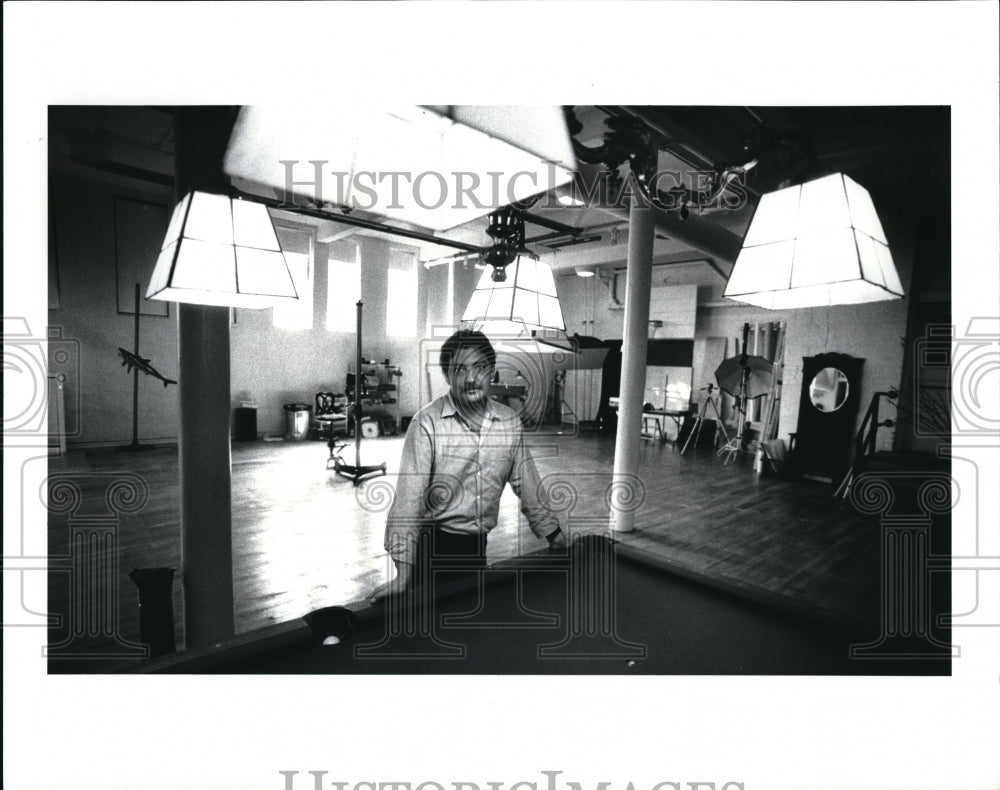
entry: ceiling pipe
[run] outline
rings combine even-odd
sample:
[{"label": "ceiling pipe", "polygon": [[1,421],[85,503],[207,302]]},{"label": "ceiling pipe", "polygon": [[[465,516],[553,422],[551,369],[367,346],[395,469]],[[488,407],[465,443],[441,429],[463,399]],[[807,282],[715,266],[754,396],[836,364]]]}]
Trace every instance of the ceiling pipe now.
[{"label": "ceiling pipe", "polygon": [[272,208],[296,214],[318,218],[366,229],[385,233],[437,245],[450,247],[467,252],[474,253],[484,252],[487,248],[418,231],[391,226],[371,220],[346,214],[338,214],[325,210],[299,206],[256,194],[247,193],[234,188],[230,190],[231,196],[250,200]]},{"label": "ceiling pipe", "polygon": [[421,264],[426,270],[438,266],[453,263],[466,262],[470,260],[476,260],[484,268],[486,264],[481,264],[481,256],[477,253],[458,253],[421,262]]},{"label": "ceiling pipe", "polygon": [[542,246],[546,246],[546,242],[567,240],[567,241],[583,237],[591,236],[597,234],[603,234],[615,229],[622,231],[627,231],[627,223],[619,222],[607,222],[596,225],[590,225],[579,228],[579,230],[571,234],[555,232],[525,239],[525,244],[538,244]]},{"label": "ceiling pipe", "polygon": [[562,223],[551,219],[523,211],[522,216],[526,224],[531,224],[546,228],[550,230],[558,232],[564,235],[576,236],[581,234],[584,229]]},{"label": "ceiling pipe", "polygon": [[536,244],[540,244],[544,245],[547,242],[569,238],[575,238],[577,234],[568,234],[557,232],[552,232],[531,237],[525,239],[525,245]]}]

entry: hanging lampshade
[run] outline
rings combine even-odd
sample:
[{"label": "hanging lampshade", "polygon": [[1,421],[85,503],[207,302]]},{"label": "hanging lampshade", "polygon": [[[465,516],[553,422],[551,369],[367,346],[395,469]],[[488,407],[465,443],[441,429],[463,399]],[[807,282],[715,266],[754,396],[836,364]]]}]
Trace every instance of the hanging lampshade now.
[{"label": "hanging lampshade", "polygon": [[551,329],[564,330],[565,326],[551,268],[548,264],[522,256],[507,267],[506,280],[496,282],[489,267],[485,270],[462,317],[462,321],[492,322],[501,321],[523,324],[530,329]]},{"label": "hanging lampshade", "polygon": [[282,300],[299,298],[266,207],[251,201],[235,200],[223,195],[194,191],[185,196],[175,208],[145,298],[196,304],[249,308],[269,307]]},{"label": "hanging lampshade", "polygon": [[903,289],[869,192],[844,174],[835,174],[764,195],[758,206],[724,292],[726,298],[770,309],[784,309],[858,303],[902,298]]}]

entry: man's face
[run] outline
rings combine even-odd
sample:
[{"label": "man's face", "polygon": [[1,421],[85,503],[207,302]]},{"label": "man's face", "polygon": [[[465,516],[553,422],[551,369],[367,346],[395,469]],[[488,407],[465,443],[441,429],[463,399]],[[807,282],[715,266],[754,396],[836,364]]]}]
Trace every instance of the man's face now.
[{"label": "man's face", "polygon": [[486,356],[480,349],[467,347],[461,349],[450,365],[448,378],[451,396],[458,407],[469,407],[482,408],[486,402],[490,381],[493,374],[493,368],[487,360]]}]

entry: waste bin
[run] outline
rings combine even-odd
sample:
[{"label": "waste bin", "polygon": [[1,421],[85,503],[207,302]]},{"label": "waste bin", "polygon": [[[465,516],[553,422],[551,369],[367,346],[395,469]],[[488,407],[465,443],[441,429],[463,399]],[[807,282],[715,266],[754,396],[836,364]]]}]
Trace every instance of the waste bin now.
[{"label": "waste bin", "polygon": [[296,403],[284,405],[285,421],[285,437],[290,440],[299,441],[306,439],[308,435],[309,429],[311,407],[308,404]]},{"label": "waste bin", "polygon": [[175,569],[170,567],[156,567],[154,568],[135,568],[129,574],[129,579],[138,587],[140,622],[140,640],[149,646],[151,658],[168,654],[176,651],[172,591]]},{"label": "waste bin", "polygon": [[257,411],[256,407],[243,406],[235,408],[234,425],[234,436],[237,441],[255,441],[257,438]]}]

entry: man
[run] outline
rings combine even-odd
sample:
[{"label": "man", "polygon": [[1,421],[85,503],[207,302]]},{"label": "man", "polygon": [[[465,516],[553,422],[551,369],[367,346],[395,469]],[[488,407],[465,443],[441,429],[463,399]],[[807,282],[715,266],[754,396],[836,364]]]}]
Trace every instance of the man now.
[{"label": "man", "polygon": [[521,422],[515,411],[487,397],[496,362],[495,351],[484,333],[461,329],[442,345],[440,363],[450,391],[421,409],[412,420],[404,441],[394,502],[388,514],[384,546],[396,565],[396,578],[374,590],[370,597],[373,601],[413,583],[421,532],[429,529],[432,558],[464,558],[457,561],[465,567],[485,567],[486,535],[496,526],[500,499],[507,482],[521,499],[521,508],[534,535],[546,538],[553,549],[567,545],[557,520],[539,499],[539,476],[524,440]]}]

